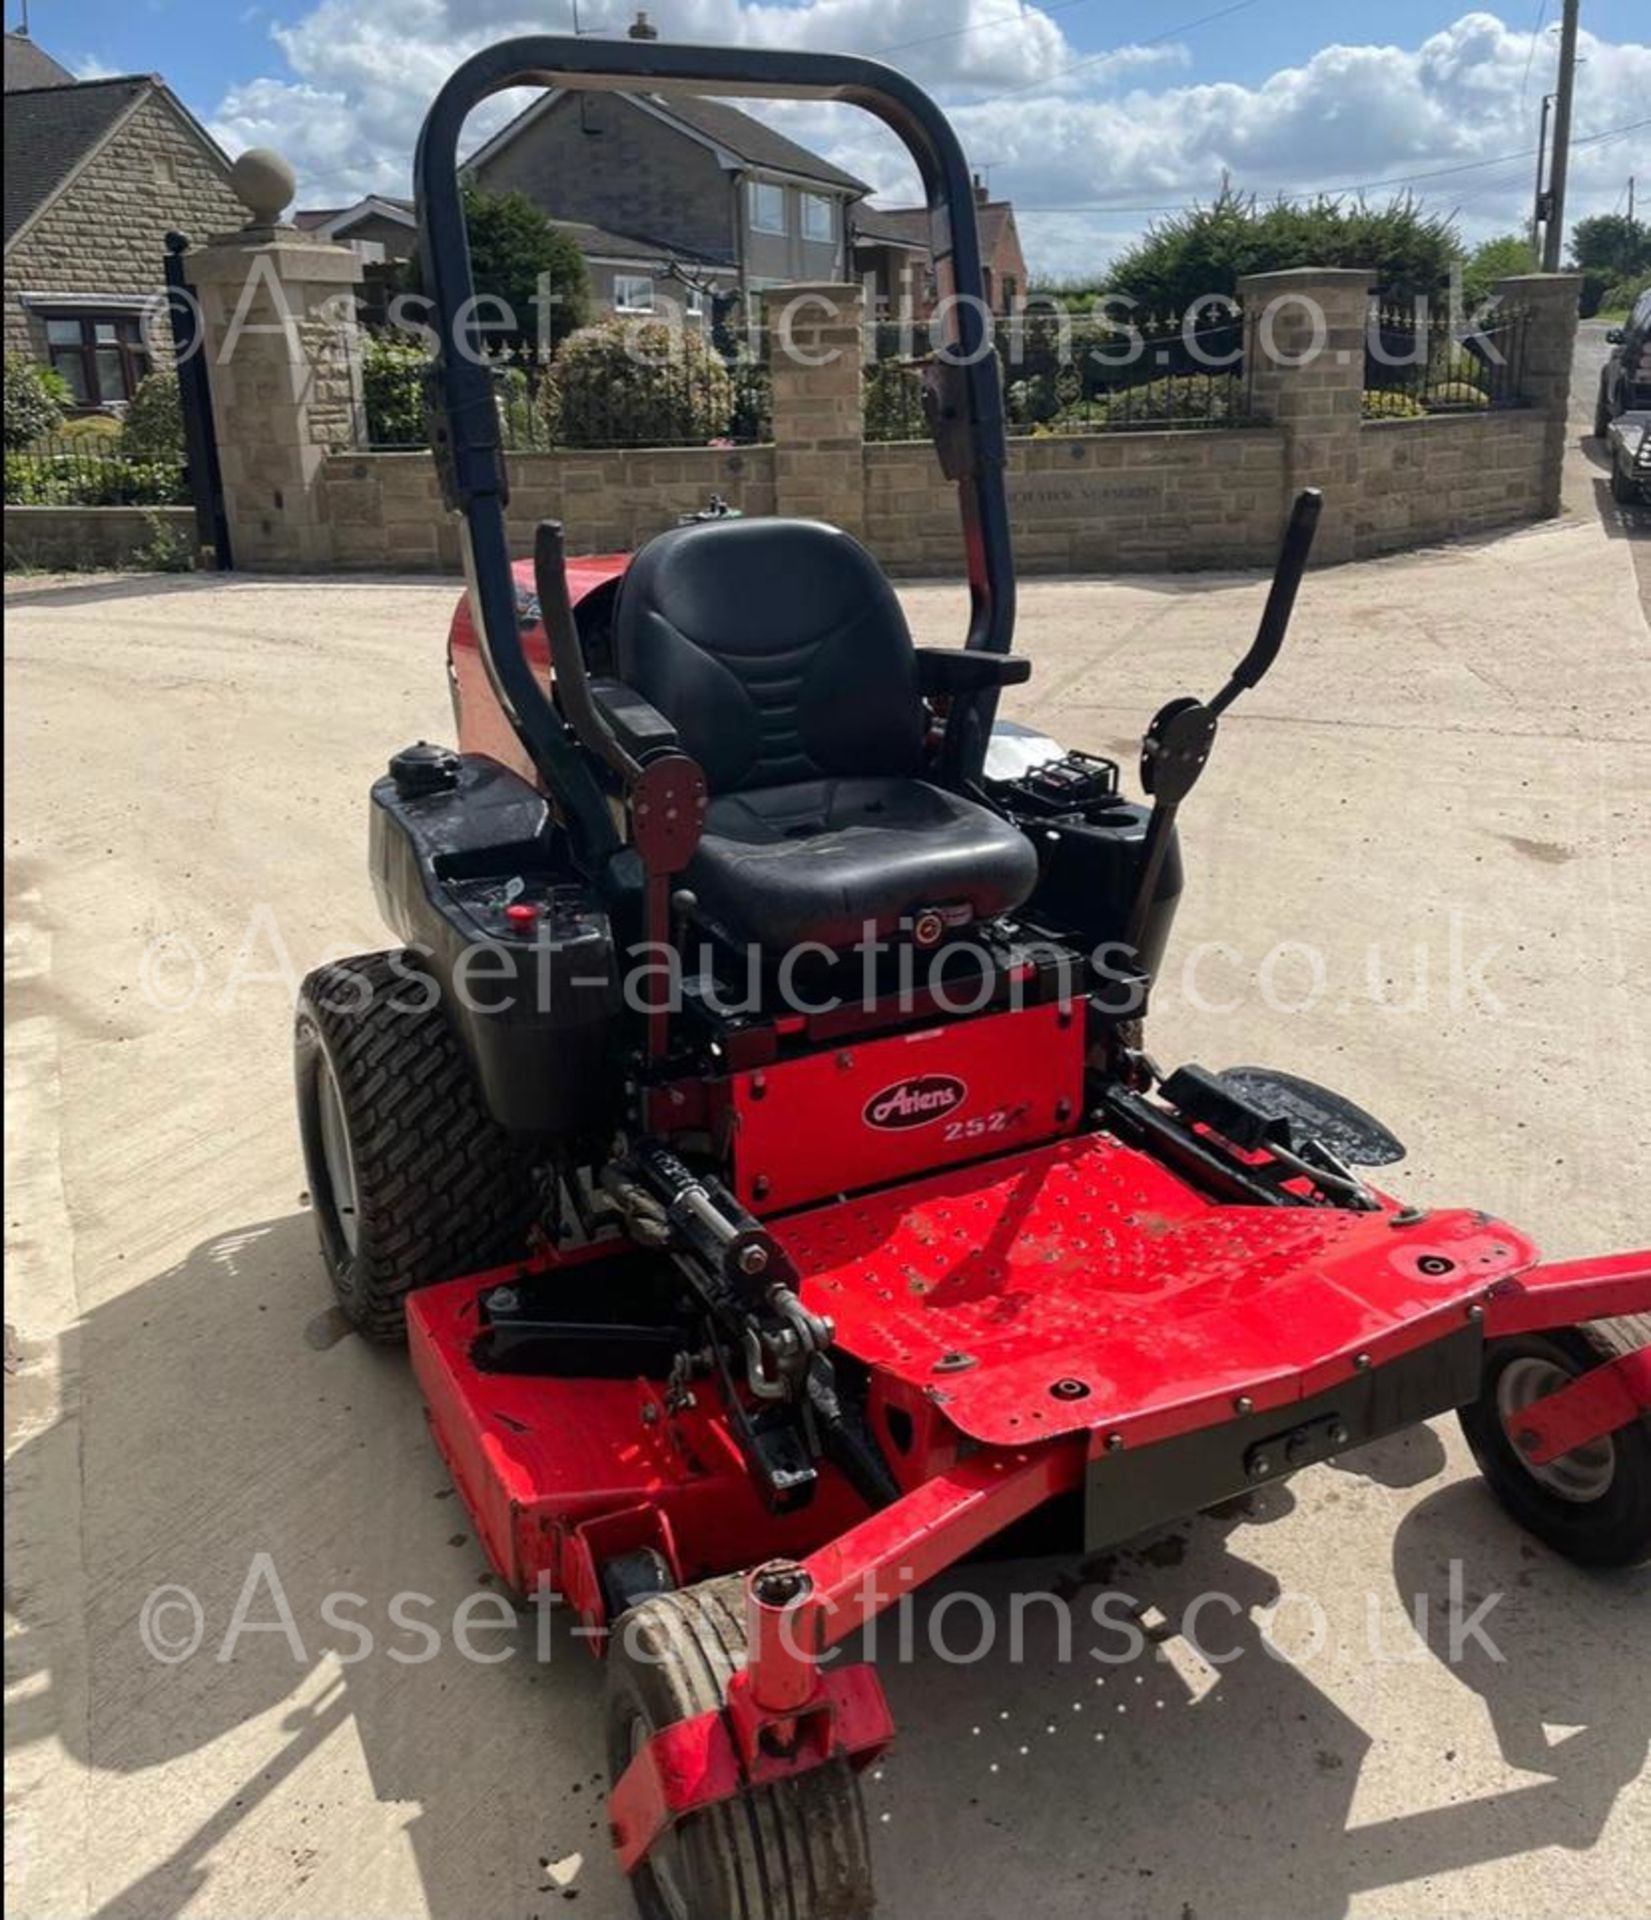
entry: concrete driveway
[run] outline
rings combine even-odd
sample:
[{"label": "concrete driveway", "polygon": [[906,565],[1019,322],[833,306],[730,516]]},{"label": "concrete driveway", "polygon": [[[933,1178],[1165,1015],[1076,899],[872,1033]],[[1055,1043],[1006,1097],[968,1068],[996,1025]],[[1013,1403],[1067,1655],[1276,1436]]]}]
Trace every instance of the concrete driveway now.
[{"label": "concrete driveway", "polygon": [[[479,1665],[390,1626],[391,1597],[412,1589],[443,1628],[488,1576],[429,1441],[405,1363],[338,1334],[303,1197],[287,1081],[291,978],[328,952],[383,944],[364,870],[365,788],[396,745],[449,732],[439,648],[455,590],[447,582],[226,579],[35,585],[6,618],[8,863],[7,1885],[12,1911],[33,1916],[432,1916],[462,1920],[629,1913],[601,1832],[600,1670],[559,1628],[540,1661],[531,1625],[474,1637],[515,1657]],[[1643,1915],[1651,1877],[1651,1579],[1584,1577],[1517,1534],[1481,1490],[1453,1424],[1442,1422],[1090,1570],[1169,1623],[1159,1644],[1125,1666],[1066,1659],[1044,1614],[1031,1614],[1024,1663],[886,1662],[902,1744],[868,1786],[885,1907],[898,1920],[1050,1920]],[[1580,446],[1566,519],[1495,540],[1315,575],[1276,675],[1234,715],[1187,819],[1190,885],[1152,1039],[1162,1059],[1276,1062],[1336,1084],[1380,1111],[1413,1146],[1404,1192],[1501,1211],[1561,1255],[1651,1239],[1651,645],[1632,561],[1646,535],[1604,510]],[[1264,589],[1256,578],[1031,583],[1020,632],[1038,672],[1012,708],[1082,746],[1125,754],[1165,696],[1212,688],[1249,635]],[[949,1583],[996,1597],[1073,1582],[1064,1563],[972,1568]],[[921,586],[903,594],[922,639],[959,636],[961,595]],[[1171,1630],[1204,1591],[1231,1598],[1202,1640],[1209,1660]],[[322,1608],[341,1589],[379,1644],[372,1658]],[[1450,1657],[1452,1595],[1490,1629]]]}]

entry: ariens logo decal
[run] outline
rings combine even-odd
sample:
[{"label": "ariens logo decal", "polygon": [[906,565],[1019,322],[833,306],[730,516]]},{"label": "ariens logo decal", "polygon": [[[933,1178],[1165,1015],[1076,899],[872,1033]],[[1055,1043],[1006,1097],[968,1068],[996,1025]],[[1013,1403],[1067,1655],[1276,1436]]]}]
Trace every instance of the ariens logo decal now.
[{"label": "ariens logo decal", "polygon": [[953,1075],[929,1074],[908,1077],[881,1090],[868,1100],[863,1110],[864,1123],[872,1127],[887,1130],[911,1128],[928,1124],[957,1110],[967,1099],[967,1084]]}]

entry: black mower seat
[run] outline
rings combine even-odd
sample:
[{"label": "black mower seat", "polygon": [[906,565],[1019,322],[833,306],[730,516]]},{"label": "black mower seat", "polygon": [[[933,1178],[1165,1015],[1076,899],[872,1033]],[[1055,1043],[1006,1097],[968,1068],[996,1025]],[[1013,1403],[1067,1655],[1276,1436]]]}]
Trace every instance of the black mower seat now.
[{"label": "black mower seat", "polygon": [[712,798],[704,838],[682,881],[699,899],[701,919],[723,938],[779,950],[808,940],[841,949],[863,938],[868,923],[881,939],[922,909],[942,909],[948,920],[986,919],[1019,906],[1037,881],[1036,851],[1019,829],[982,806],[924,781],[926,720],[912,641],[894,592],[869,553],[851,537],[822,523],[777,519],[707,521],[660,535],[641,550],[624,577],[614,618],[617,675],[674,725],[684,749],[704,768]]},{"label": "black mower seat", "polygon": [[870,924],[881,939],[928,907],[958,908],[958,919],[987,919],[1020,903],[1030,889],[1026,859],[1033,849],[1019,830],[967,800],[920,780],[862,777],[805,782],[715,797],[708,810],[706,834],[685,879],[698,897],[702,919],[727,939],[748,939],[777,952],[810,940],[838,950],[856,944]]}]

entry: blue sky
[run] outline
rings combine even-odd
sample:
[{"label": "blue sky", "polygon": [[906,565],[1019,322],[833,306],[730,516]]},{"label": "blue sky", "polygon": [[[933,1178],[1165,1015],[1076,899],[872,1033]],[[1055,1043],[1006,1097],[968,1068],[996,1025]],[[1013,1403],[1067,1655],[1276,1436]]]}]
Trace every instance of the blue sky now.
[{"label": "blue sky", "polygon": [[[1524,213],[1539,97],[1553,82],[1559,0],[1504,0],[1477,9],[1461,0],[1388,0],[1378,9],[1344,0],[1163,0],[1155,10],[1103,0],[806,0],[653,0],[652,16],[671,38],[837,47],[885,55],[935,89],[953,108],[972,158],[991,165],[993,189],[1016,199],[1034,267],[1083,272],[1141,229],[1155,208],[1209,195],[1224,171],[1265,194],[1401,178],[1458,218],[1471,236],[1512,226]],[[78,72],[157,70],[232,149],[252,143],[280,146],[298,166],[304,202],[336,205],[371,187],[400,190],[419,115],[446,68],[477,43],[516,32],[566,27],[567,0],[44,0],[32,0],[33,37]],[[1586,0],[1577,131],[1612,136],[1577,155],[1576,210],[1609,211],[1634,170],[1651,205],[1651,14],[1647,0]],[[884,136],[839,109],[788,109],[787,128],[863,174],[885,199],[910,185]],[[622,26],[635,0],[578,0],[585,29]]]},{"label": "blue sky", "polygon": [[[290,73],[269,29],[292,24],[312,9],[302,4],[240,5],[231,0],[31,0],[33,37],[72,67],[91,62],[111,71],[160,70],[197,111],[213,108],[231,86],[271,73]],[[1306,7],[1289,0],[1267,0],[1185,34],[1199,79],[1254,82],[1332,42],[1415,44],[1470,9],[1453,0],[1386,0],[1377,11],[1365,0],[1318,0]],[[1214,11],[1224,0],[1188,0],[1169,12],[1105,0],[1083,0],[1052,11],[1080,55],[1116,47]],[[1648,0],[1584,0],[1583,18],[1590,31],[1609,42],[1646,38]],[[582,21],[589,26],[626,16],[621,0],[581,0]],[[1513,4],[1495,10],[1512,26],[1529,29],[1538,7]],[[1542,9],[1551,22],[1560,14],[1558,0]],[[20,18],[16,0],[9,0],[8,25]],[[1014,12],[1013,0],[997,0],[995,11]],[[547,30],[560,10],[552,4],[545,9]]]}]

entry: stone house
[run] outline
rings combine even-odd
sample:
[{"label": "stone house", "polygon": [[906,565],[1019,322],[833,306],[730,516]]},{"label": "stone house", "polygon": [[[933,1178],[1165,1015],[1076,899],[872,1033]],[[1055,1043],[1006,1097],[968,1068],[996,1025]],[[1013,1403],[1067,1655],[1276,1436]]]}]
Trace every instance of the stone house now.
[{"label": "stone house", "polygon": [[[588,272],[595,315],[633,317],[651,313],[703,323],[715,294],[737,287],[733,271],[727,264],[685,248],[614,231],[580,220],[554,219],[550,223],[566,232],[581,249]],[[416,229],[411,199],[373,194],[345,208],[300,210],[294,217],[299,229],[354,248],[370,283],[374,267],[410,260],[416,248]]]},{"label": "stone house", "polygon": [[[896,317],[906,311],[921,319],[933,309],[937,296],[929,240],[928,208],[916,207],[856,207],[852,220],[852,242],[855,279],[870,285],[872,307],[879,316]],[[1028,275],[1011,202],[993,199],[978,177],[974,181],[975,211],[979,230],[987,302],[996,314],[1010,313],[1028,291]]]},{"label": "stone house", "polygon": [[416,233],[411,198],[370,193],[354,203],[341,207],[298,209],[292,216],[293,225],[317,238],[351,246],[364,266],[408,261],[416,249]]},{"label": "stone house", "polygon": [[[708,98],[548,90],[471,156],[465,167],[480,187],[491,192],[520,191],[555,219],[588,225],[609,236],[628,236],[660,258],[699,262],[695,278],[746,293],[795,282],[840,282],[849,276],[849,211],[868,190],[866,184],[734,106]],[[634,269],[615,269],[629,274],[633,301],[651,297]]]},{"label": "stone house", "polygon": [[67,382],[78,406],[89,409],[121,406],[151,365],[143,318],[163,284],[164,235],[175,228],[196,241],[243,226],[247,212],[228,187],[229,159],[155,74],[75,82],[38,50],[7,33],[4,129],[4,349],[51,365]]}]

